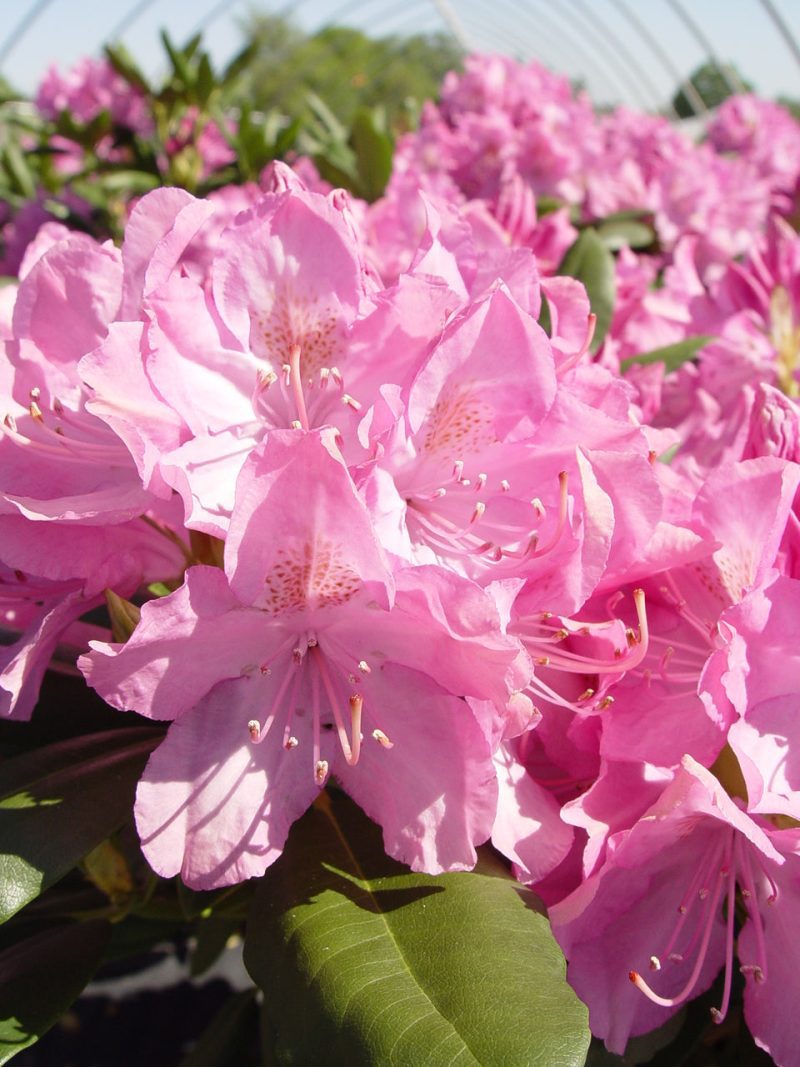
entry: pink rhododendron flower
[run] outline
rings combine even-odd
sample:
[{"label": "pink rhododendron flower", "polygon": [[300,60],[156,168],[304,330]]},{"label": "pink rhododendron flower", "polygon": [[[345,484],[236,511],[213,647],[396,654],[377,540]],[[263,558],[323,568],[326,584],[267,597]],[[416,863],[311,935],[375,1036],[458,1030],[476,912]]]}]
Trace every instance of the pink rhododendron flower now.
[{"label": "pink rhododendron flower", "polygon": [[[622,1054],[629,1036],[657,1028],[690,997],[707,989],[722,966],[726,975],[721,1003],[711,1014],[720,1023],[727,1013],[732,984],[736,887],[743,889],[752,936],[740,942],[740,956],[749,984],[770,981],[765,933],[768,927],[761,910],[769,907],[761,887],[785,861],[772,842],[770,832],[741,810],[709,772],[687,756],[680,771],[655,803],[631,829],[612,836],[614,847],[603,866],[570,896],[550,909],[554,932],[567,956],[571,983],[589,1005],[592,1030],[611,1050]],[[727,918],[721,918],[724,902]]]},{"label": "pink rhododendron flower", "polygon": [[237,499],[226,544],[226,573],[212,568],[190,568],[185,586],[170,596],[144,606],[140,625],[126,646],[98,645],[84,663],[88,679],[114,705],[174,721],[165,741],[151,759],[138,790],[136,814],[146,856],[160,874],[180,873],[187,884],[208,889],[260,873],[279,855],[289,828],[331,775],[383,826],[386,850],[418,869],[434,871],[469,868],[475,861],[474,845],[489,836],[496,803],[496,785],[487,733],[462,696],[492,701],[499,715],[509,698],[509,685],[524,685],[517,644],[503,635],[490,598],[473,586],[425,567],[392,573],[328,432],[276,431],[246,460],[237,487]]}]

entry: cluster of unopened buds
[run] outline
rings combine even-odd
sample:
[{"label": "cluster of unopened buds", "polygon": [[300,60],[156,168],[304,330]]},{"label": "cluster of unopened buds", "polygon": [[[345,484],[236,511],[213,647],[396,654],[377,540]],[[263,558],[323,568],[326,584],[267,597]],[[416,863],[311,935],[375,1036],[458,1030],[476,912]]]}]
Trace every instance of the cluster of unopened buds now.
[{"label": "cluster of unopened buds", "polygon": [[[432,139],[431,120],[386,198],[369,208],[275,163],[243,212],[240,191],[203,201],[175,188],[148,193],[132,210],[121,249],[47,225],[28,247],[17,285],[3,288],[0,471],[0,610],[16,640],[1,651],[0,711],[27,719],[52,656],[79,648],[83,675],[111,706],[171,724],[138,784],[135,815],[144,853],[156,873],[205,890],[261,875],[280,854],[292,824],[332,778],[382,827],[387,853],[426,873],[469,869],[488,838],[543,899],[594,1031],[617,1053],[725,974],[717,1021],[727,1014],[738,951],[748,1026],[779,1064],[800,1064],[792,1023],[800,969],[800,736],[800,564],[798,366],[800,330],[800,238],[773,212],[742,263],[712,255],[732,244],[687,222],[668,252],[617,257],[618,310],[598,353],[587,292],[575,280],[554,276],[502,223],[497,191],[456,202],[436,193],[437,172],[416,175],[427,193],[410,193],[408,180]],[[714,336],[696,361],[667,377],[662,363],[620,374],[620,359],[699,333]],[[132,624],[125,642],[81,620],[107,598]],[[480,80],[497,113],[511,110],[490,63],[475,62],[464,78]],[[568,195],[573,138],[550,156],[564,172],[549,191]],[[408,222],[385,244],[386,227],[402,215]],[[538,324],[545,296],[549,329]]]}]

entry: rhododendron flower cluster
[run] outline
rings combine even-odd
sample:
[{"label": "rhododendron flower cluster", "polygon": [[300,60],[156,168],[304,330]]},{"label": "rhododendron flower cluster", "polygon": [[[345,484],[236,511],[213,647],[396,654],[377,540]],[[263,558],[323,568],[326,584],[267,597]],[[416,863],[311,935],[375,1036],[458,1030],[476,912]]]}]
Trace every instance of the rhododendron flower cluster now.
[{"label": "rhododendron flower cluster", "polygon": [[[370,206],[316,180],[311,165],[272,164],[259,183],[204,198],[171,187],[146,194],[131,210],[121,248],[51,226],[38,232],[2,305],[4,418],[0,443],[0,610],[15,640],[0,652],[0,711],[25,720],[55,648],[82,646],[82,674],[112,707],[170,724],[138,783],[134,814],[144,854],[155,872],[207,891],[262,875],[281,854],[293,824],[332,780],[381,826],[388,854],[428,874],[470,869],[487,839],[541,896],[594,1032],[617,1054],[724,976],[713,1020],[726,1018],[739,966],[749,1029],[779,1065],[800,1065],[795,1013],[800,957],[795,929],[800,907],[800,658],[800,239],[788,222],[800,172],[800,130],[785,114],[746,97],[721,109],[700,147],[659,119],[621,110],[600,119],[555,76],[494,57],[472,58],[402,143],[387,195]],[[617,302],[602,329],[591,286],[556,271],[586,223],[635,208],[650,228],[647,244],[606,253]],[[136,624],[85,640],[87,615],[107,594]],[[654,350],[691,345],[679,368]],[[784,152],[751,116],[775,124]]]}]

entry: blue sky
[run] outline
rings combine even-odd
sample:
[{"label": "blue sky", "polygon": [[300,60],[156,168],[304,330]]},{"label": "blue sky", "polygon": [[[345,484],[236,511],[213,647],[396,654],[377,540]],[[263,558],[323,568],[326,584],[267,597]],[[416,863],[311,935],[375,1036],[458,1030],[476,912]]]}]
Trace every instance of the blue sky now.
[{"label": "blue sky", "polygon": [[[677,67],[684,76],[705,59],[705,52],[686,30],[667,0],[625,0],[668,56],[667,62],[657,54],[609,0],[484,0],[445,0],[472,44],[484,51],[502,51],[540,59],[564,74],[583,76],[592,95],[600,102],[624,99],[629,105],[648,106],[671,96],[675,80],[669,67]],[[800,68],[758,0],[682,0],[725,61],[731,59],[764,96],[783,94],[800,98]],[[217,61],[222,63],[241,47],[240,22],[249,9],[292,10],[296,21],[309,30],[332,20],[357,26],[378,35],[443,29],[443,22],[435,0],[272,0],[229,0],[222,14],[208,26],[207,43]],[[20,89],[31,92],[47,65],[55,61],[64,69],[82,55],[95,52],[138,0],[51,0],[5,62],[2,71]],[[164,25],[178,41],[186,37],[209,15],[223,7],[217,0],[154,0],[124,35],[125,43],[150,73],[157,73],[162,63],[157,33]],[[0,49],[20,20],[43,0],[1,0],[5,13],[0,32]],[[580,2],[602,20],[616,41],[617,60],[576,10]],[[796,38],[800,43],[800,0],[773,0]],[[625,90],[632,77],[624,71],[631,58],[647,71],[648,86]]]}]

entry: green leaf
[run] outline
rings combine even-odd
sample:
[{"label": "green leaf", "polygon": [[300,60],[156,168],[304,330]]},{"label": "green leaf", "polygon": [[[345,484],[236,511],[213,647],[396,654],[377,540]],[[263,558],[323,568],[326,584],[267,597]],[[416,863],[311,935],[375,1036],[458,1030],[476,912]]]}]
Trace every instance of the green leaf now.
[{"label": "green leaf", "polygon": [[120,42],[113,45],[107,45],[104,49],[105,55],[114,69],[118,73],[132,86],[149,95],[152,91],[150,84],[136,63],[129,51]]},{"label": "green leaf", "polygon": [[263,992],[275,1040],[274,1056],[278,1064],[345,1063],[352,1067],[389,1063],[398,1067],[469,1065],[485,1067],[577,1067],[584,1063],[589,1037],[586,1010],[566,982],[564,960],[533,895],[511,879],[503,866],[487,851],[477,871],[432,877],[413,873],[385,856],[380,831],[344,796],[325,794],[293,829],[284,855],[259,883],[247,925],[244,963]]},{"label": "green leaf", "polygon": [[162,30],[160,34],[162,43],[172,65],[174,77],[186,88],[193,86],[195,80],[194,73],[191,68],[188,61],[190,57],[189,46],[182,50],[176,47],[172,42],[166,30]]},{"label": "green leaf", "polygon": [[142,195],[158,187],[161,183],[160,176],[146,172],[135,170],[117,170],[103,175],[100,181],[105,192],[116,195],[121,193],[127,197]]},{"label": "green leaf", "polygon": [[538,323],[548,336],[552,337],[552,324],[549,303],[543,291],[541,294],[541,305]]},{"label": "green leaf", "polygon": [[677,343],[652,350],[646,353],[630,357],[620,362],[620,368],[623,374],[633,365],[648,365],[660,362],[664,363],[667,373],[675,371],[684,363],[692,360],[699,350],[714,340],[713,336],[707,335],[700,335],[687,338]]},{"label": "green leaf", "polygon": [[617,251],[626,246],[636,250],[650,247],[656,241],[656,234],[653,228],[642,221],[625,219],[605,220],[597,225],[597,234],[610,251]]},{"label": "green leaf", "polygon": [[216,81],[211,63],[208,54],[204,52],[201,56],[198,64],[197,75],[197,83],[196,90],[198,101],[201,105],[205,105],[216,86]]},{"label": "green leaf", "polygon": [[254,1062],[250,1054],[257,1046],[258,1013],[255,1003],[256,990],[252,989],[231,996],[225,1003],[187,1055],[181,1062],[180,1067],[242,1067],[246,1063]]},{"label": "green leaf", "polygon": [[319,96],[310,91],[306,96],[306,101],[309,108],[319,125],[321,130],[330,140],[344,143],[347,138],[347,130]]},{"label": "green leaf", "polygon": [[136,784],[149,754],[161,736],[160,730],[125,728],[74,738],[6,760],[0,771],[0,922],[4,922],[75,866],[88,852],[115,831],[131,812]]},{"label": "green leaf", "polygon": [[0,952],[0,1061],[3,1065],[23,1049],[37,1041],[71,1005],[92,977],[101,961],[110,930],[110,923],[95,921],[47,929],[21,940]]},{"label": "green leaf", "polygon": [[9,174],[16,188],[26,199],[34,199],[36,195],[36,184],[30,168],[20,147],[15,141],[9,140],[6,144],[4,149],[2,163]]},{"label": "green leaf", "polygon": [[587,291],[592,310],[598,318],[590,351],[595,352],[602,342],[611,324],[616,296],[614,259],[610,251],[592,227],[584,230],[566,253],[556,273],[573,277],[582,282]]},{"label": "green leaf", "polygon": [[394,145],[391,137],[382,126],[375,109],[359,108],[354,117],[351,130],[350,141],[356,156],[356,166],[362,188],[368,201],[372,202],[382,196],[391,175]]},{"label": "green leaf", "polygon": [[194,932],[196,942],[190,957],[190,973],[193,978],[205,973],[216,961],[225,949],[230,938],[238,932],[241,925],[240,921],[212,915],[195,923]]},{"label": "green leaf", "polygon": [[258,52],[258,41],[252,40],[238,53],[233,58],[228,64],[223,71],[220,80],[222,86],[226,88],[232,85],[251,63]]}]

